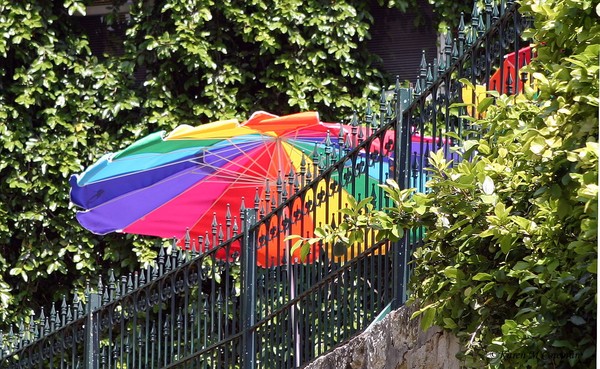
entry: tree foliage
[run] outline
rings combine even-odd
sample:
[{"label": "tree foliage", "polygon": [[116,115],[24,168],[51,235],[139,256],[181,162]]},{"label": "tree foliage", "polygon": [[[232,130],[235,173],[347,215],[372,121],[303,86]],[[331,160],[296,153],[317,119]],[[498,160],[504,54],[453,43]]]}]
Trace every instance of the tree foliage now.
[{"label": "tree foliage", "polygon": [[[139,107],[139,98],[128,88],[129,78],[117,69],[115,61],[100,62],[90,55],[87,40],[70,29],[70,18],[63,4],[50,1],[28,2],[3,1],[0,5],[0,63],[4,66],[0,71],[0,133],[2,140],[0,147],[0,243],[0,314],[3,321],[9,316],[25,314],[28,306],[48,303],[55,293],[68,291],[73,280],[79,277],[88,278],[98,271],[103,259],[121,260],[124,265],[135,260],[123,237],[95,238],[78,226],[68,199],[68,176],[78,172],[100,154],[114,148],[116,140],[129,136],[125,131],[134,125],[116,124],[124,111]],[[109,254],[103,251],[107,244],[112,246]]]},{"label": "tree foliage", "polygon": [[395,206],[376,212],[363,202],[346,211],[346,221],[335,229],[327,228],[309,242],[326,241],[346,243],[358,238],[365,227],[374,228],[393,241],[404,235],[401,229],[426,226],[426,240],[415,252],[411,291],[413,301],[419,301],[421,309],[416,313],[425,329],[435,323],[455,333],[463,345],[462,359],[467,367],[539,368],[595,367],[597,299],[598,161],[598,58],[600,47],[599,6],[595,9],[588,0],[554,0],[545,2],[524,2],[520,11],[532,16],[535,22],[530,34],[536,42],[537,57],[530,67],[537,88],[517,97],[494,96],[495,104],[487,109],[485,118],[475,122],[483,128],[482,138],[462,143],[465,160],[452,167],[441,152],[430,157],[431,177],[428,194],[416,194],[413,189],[402,190],[392,182],[384,189]]}]

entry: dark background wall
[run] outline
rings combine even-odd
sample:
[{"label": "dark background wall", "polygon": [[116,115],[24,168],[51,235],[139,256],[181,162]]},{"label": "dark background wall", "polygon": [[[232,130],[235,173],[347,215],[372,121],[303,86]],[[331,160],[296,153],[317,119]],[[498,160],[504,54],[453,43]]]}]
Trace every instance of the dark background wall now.
[{"label": "dark background wall", "polygon": [[382,61],[376,65],[387,73],[393,82],[397,74],[401,81],[408,80],[413,83],[416,79],[423,49],[425,50],[427,62],[431,62],[437,53],[437,25],[431,7],[426,0],[418,0],[419,9],[410,9],[405,14],[398,10],[385,8],[374,4],[372,11],[374,22],[371,32],[372,38],[368,43],[369,50],[381,57]]},{"label": "dark background wall", "polygon": [[[398,75],[401,81],[409,81],[413,83],[416,79],[423,49],[425,50],[427,62],[431,62],[437,53],[437,23],[430,4],[425,0],[417,0],[418,8],[409,9],[404,13],[396,9],[390,9],[384,6],[379,6],[376,1],[372,1],[371,10],[374,20],[371,30],[372,39],[368,41],[367,48],[382,59],[375,65],[387,74],[391,83]],[[92,53],[100,58],[106,55],[121,55],[123,51],[123,41],[126,25],[118,24],[108,27],[103,21],[101,15],[89,15],[84,17],[74,17],[74,21],[88,36]],[[113,0],[96,0],[93,4],[95,9],[111,3]],[[135,79],[143,82],[145,73],[143,69],[138,68]]]}]

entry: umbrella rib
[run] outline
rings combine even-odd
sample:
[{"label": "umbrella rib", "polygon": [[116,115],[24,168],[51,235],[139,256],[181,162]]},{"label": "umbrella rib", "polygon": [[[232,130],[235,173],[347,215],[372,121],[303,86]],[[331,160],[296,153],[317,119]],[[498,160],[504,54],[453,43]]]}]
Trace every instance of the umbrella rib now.
[{"label": "umbrella rib", "polygon": [[[101,183],[105,181],[110,181],[117,178],[121,178],[136,174],[142,173],[168,167],[174,165],[180,164],[189,161],[194,161],[190,158],[182,159],[162,164],[162,165],[150,167],[129,172],[107,177],[98,180],[92,181],[88,181],[85,185],[93,183]],[[111,161],[111,163],[125,163],[131,160],[139,160],[141,155],[138,155],[134,157],[126,157]],[[172,152],[167,153],[161,153],[145,154],[144,159],[172,154]],[[189,151],[197,151],[199,148],[188,148],[177,150],[182,152]]]},{"label": "umbrella rib", "polygon": [[[265,139],[263,142],[264,150],[262,150],[261,155],[268,155],[271,163],[274,156],[270,154],[272,152],[268,149],[270,145]],[[257,158],[252,157],[248,155],[245,151],[241,150],[244,156],[246,157],[252,162],[258,165],[260,165],[257,160]],[[217,197],[215,199],[212,203],[213,205],[219,202],[226,192],[224,191]],[[235,186],[240,180],[243,176],[238,176],[231,184],[230,188]],[[201,218],[200,216],[190,229],[194,229],[199,222],[200,224]],[[278,145],[278,151],[280,156],[283,149],[282,145]],[[236,143],[230,142],[232,146],[237,147]],[[220,170],[224,170],[221,167]],[[267,173],[268,176],[268,170]]]},{"label": "umbrella rib", "polygon": [[[268,149],[271,143],[269,143],[265,138],[264,140],[265,136],[261,135],[263,138],[262,142],[262,146],[264,149],[258,157],[254,157],[249,155],[246,151],[241,148],[235,143],[230,140],[227,140],[230,142],[231,150],[237,149],[237,151],[242,153],[241,157],[248,159],[251,164],[254,164],[260,167],[262,166],[257,159],[263,155],[270,155],[269,158],[272,160],[273,156],[270,153],[272,152]],[[247,170],[243,173],[248,175],[247,177],[250,177],[248,174],[254,175],[250,178],[258,178],[262,179],[261,183],[266,179],[264,174],[259,172],[255,170],[251,171]],[[227,169],[218,166],[214,166],[204,163],[208,167],[213,168],[221,172],[227,172]],[[228,156],[219,155],[211,153],[214,157],[227,160],[232,163],[235,161],[229,160]],[[229,173],[240,173],[230,169]],[[258,149],[254,148],[253,151]]]},{"label": "umbrella rib", "polygon": [[[155,170],[187,162],[196,162],[194,158],[186,158],[162,164],[158,166],[150,167],[126,173],[124,173],[108,177],[93,181],[87,181],[86,185],[93,183],[101,183],[105,181],[110,181],[117,178],[121,178]],[[159,157],[172,154],[172,152],[168,153],[163,153],[145,154],[144,160],[154,157]],[[129,157],[121,158],[116,161],[111,161],[115,163],[119,162],[124,163],[131,160],[140,160],[139,154],[137,157]],[[232,142],[231,140],[227,139],[236,150],[232,148],[231,151],[236,151],[243,153],[246,157],[245,151],[237,145]],[[213,166],[207,163],[197,162],[197,164],[202,165],[208,168],[219,169],[222,167]],[[198,147],[192,148],[180,149],[179,152],[194,151],[192,152],[198,151]],[[223,159],[232,162],[229,157],[212,153],[217,158]],[[210,150],[207,151],[211,154]]]},{"label": "umbrella rib", "polygon": [[[214,199],[211,206],[208,208],[211,208],[214,204],[218,203],[221,199],[225,195],[226,191],[223,191],[219,196]],[[234,187],[240,180],[243,176],[237,176],[233,181],[229,187],[230,188]],[[191,229],[195,229],[196,225],[200,223],[201,219],[205,214],[204,214],[196,220],[190,228]],[[246,157],[256,164],[260,165],[256,159],[246,154],[246,152],[242,151]],[[265,149],[261,152],[267,154],[270,152],[266,149],[270,145],[264,144]],[[181,193],[181,194],[174,198],[177,198],[185,193]],[[260,185],[264,184],[264,181],[261,181]],[[189,188],[194,187],[199,184],[194,185]],[[234,146],[236,144],[230,143]],[[272,156],[269,157],[272,158]],[[222,168],[219,169],[222,170]],[[215,182],[210,182],[213,183]]]},{"label": "umbrella rib", "polygon": [[[151,185],[134,190],[121,195],[96,206],[87,209],[84,211],[90,211],[105,205],[109,204],[136,193],[147,190],[154,187],[162,185],[167,182],[177,180],[178,178],[199,170],[197,167],[192,167],[174,174],[157,182],[151,184]],[[219,176],[223,178],[223,181],[207,180],[203,180],[196,183],[192,186],[190,188],[201,183],[231,183],[231,181],[225,179],[230,178],[237,183],[243,182],[246,187],[254,187],[262,185],[265,181],[261,180],[252,181],[251,178],[255,177],[244,177],[233,171],[226,171],[232,175],[228,176]],[[207,165],[206,167],[219,169],[219,173],[213,173],[207,176],[206,179],[217,174],[222,174],[222,168]]]}]

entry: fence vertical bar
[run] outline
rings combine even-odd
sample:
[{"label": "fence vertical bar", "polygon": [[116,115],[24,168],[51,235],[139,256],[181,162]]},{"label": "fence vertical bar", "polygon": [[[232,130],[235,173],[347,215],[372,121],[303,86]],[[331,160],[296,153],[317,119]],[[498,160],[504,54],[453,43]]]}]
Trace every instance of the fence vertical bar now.
[{"label": "fence vertical bar", "polygon": [[[408,170],[410,161],[411,135],[409,119],[404,119],[404,111],[412,104],[412,92],[410,88],[399,88],[396,106],[395,139],[396,143],[395,148],[395,158],[396,162],[395,179],[401,188],[407,188],[410,184],[408,180],[409,174]],[[406,231],[404,237],[391,245],[392,252],[393,274],[393,291],[392,308],[395,309],[403,305],[406,300],[407,267],[408,237]]]},{"label": "fence vertical bar", "polygon": [[241,257],[242,262],[243,288],[243,293],[242,316],[243,321],[242,354],[243,369],[254,369],[256,366],[256,331],[255,329],[256,305],[256,238],[255,231],[251,231],[251,227],[256,224],[256,211],[252,209],[246,209],[243,224],[242,252]]},{"label": "fence vertical bar", "polygon": [[87,306],[87,317],[85,327],[85,369],[99,369],[99,359],[98,361],[99,353],[99,317],[96,312],[99,308],[101,304],[101,298],[100,293],[89,292],[87,298],[88,299]]}]

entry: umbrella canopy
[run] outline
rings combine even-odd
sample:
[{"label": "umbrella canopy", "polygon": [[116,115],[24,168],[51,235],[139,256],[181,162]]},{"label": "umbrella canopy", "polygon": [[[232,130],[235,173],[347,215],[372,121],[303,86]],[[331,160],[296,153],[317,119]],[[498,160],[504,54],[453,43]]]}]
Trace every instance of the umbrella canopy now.
[{"label": "umbrella canopy", "polygon": [[[349,127],[320,121],[317,112],[308,112],[279,117],[265,112],[258,112],[242,125],[234,120],[215,122],[195,127],[181,126],[169,133],[158,132],[143,138],[121,151],[104,156],[82,173],[71,177],[71,202],[84,209],[75,215],[82,226],[97,234],[117,232],[183,239],[188,229],[192,240],[203,235],[213,226],[215,214],[222,216],[231,209],[239,209],[243,197],[249,204],[257,195],[262,199],[276,184],[279,179],[291,173],[299,173],[302,166],[312,162],[315,152],[322,156],[339,149],[342,142],[338,137],[346,137],[350,131]],[[271,240],[259,250],[258,263],[265,266],[273,262],[273,255],[282,255],[275,263],[282,262],[283,254],[278,250],[281,246]],[[303,220],[303,229],[310,229],[327,217],[324,206],[315,208],[309,220]],[[332,195],[338,197],[329,203],[327,214],[335,213],[341,204],[347,204],[348,191],[344,190]],[[366,189],[354,186],[350,191],[367,197]],[[380,160],[381,172],[389,173],[388,160]],[[326,186],[325,181],[315,188],[315,197],[320,187]]]}]

